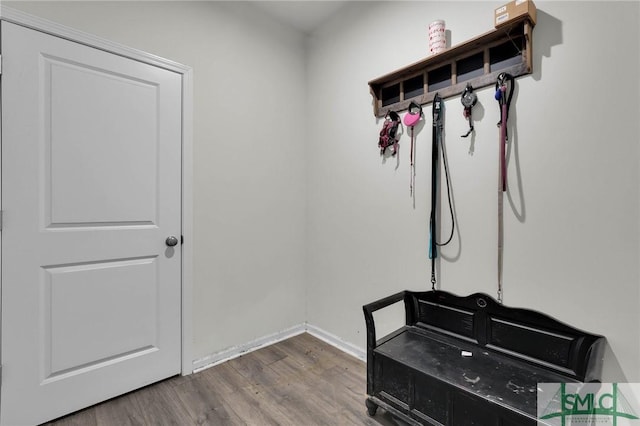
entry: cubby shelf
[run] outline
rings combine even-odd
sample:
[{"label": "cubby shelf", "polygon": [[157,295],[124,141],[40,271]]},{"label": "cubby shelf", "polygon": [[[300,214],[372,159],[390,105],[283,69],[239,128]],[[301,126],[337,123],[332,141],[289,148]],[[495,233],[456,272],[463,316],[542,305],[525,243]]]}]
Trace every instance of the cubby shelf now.
[{"label": "cubby shelf", "polygon": [[462,93],[468,83],[475,89],[495,84],[498,75],[502,72],[506,72],[516,77],[532,73],[532,32],[534,24],[526,15],[521,19],[448,49],[441,53],[431,56],[368,82],[373,99],[374,116],[383,117],[391,110],[398,112],[407,109],[411,101],[421,104],[431,103],[436,92],[443,98],[451,97]]}]

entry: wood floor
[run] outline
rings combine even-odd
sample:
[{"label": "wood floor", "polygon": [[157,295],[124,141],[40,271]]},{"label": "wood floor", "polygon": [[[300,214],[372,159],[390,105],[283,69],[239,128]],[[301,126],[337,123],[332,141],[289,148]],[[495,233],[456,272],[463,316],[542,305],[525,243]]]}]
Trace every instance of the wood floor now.
[{"label": "wood floor", "polygon": [[366,370],[365,363],[305,333],[189,376],[175,377],[95,406],[46,424],[58,426],[77,426],[178,425],[182,426],[195,425],[288,425],[303,426],[326,425],[396,425],[393,419],[381,409],[375,417],[368,417],[364,403],[366,390]]}]

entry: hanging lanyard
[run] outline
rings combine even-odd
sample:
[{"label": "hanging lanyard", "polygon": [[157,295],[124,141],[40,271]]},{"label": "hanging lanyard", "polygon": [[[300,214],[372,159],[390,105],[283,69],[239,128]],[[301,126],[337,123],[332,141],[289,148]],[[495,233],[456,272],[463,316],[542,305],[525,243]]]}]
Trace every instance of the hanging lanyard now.
[{"label": "hanging lanyard", "polygon": [[[450,184],[450,179],[442,135],[443,125],[443,117],[444,113],[442,100],[437,92],[433,101],[432,154],[431,198],[430,229],[429,256],[431,260],[431,278],[432,290],[434,290],[437,282],[435,270],[435,264],[437,256],[437,246],[443,246],[448,244],[452,240],[455,228],[455,222]],[[438,244],[436,235],[437,229],[437,207],[438,173],[439,151],[442,151],[443,164],[445,173],[445,179],[447,187],[448,206],[450,211],[452,226],[450,235],[446,242]]]},{"label": "hanging lanyard", "polygon": [[[407,113],[404,118],[404,123],[410,130],[411,141],[410,162],[410,196],[414,197],[414,204],[415,202],[415,195],[414,191],[415,183],[415,165],[414,161],[415,157],[415,127],[423,116],[422,107],[418,104],[412,101],[409,106]],[[414,108],[418,110],[417,112],[413,112]]]},{"label": "hanging lanyard", "polygon": [[[497,77],[495,98],[499,102],[500,110],[500,121],[497,126],[500,128],[499,147],[499,165],[498,188],[498,262],[497,266],[498,270],[498,290],[497,294],[499,303],[502,303],[503,295],[503,250],[504,232],[503,209],[503,201],[504,193],[507,189],[507,180],[506,176],[507,172],[506,161],[506,145],[508,141],[507,125],[509,109],[513,95],[514,89],[514,77],[507,73],[502,73]],[[508,86],[510,86],[508,96],[507,94]]]},{"label": "hanging lanyard", "polygon": [[469,129],[466,134],[465,134],[460,137],[464,138],[468,137],[474,130],[473,122],[472,117],[472,110],[473,106],[477,103],[477,95],[474,93],[472,85],[468,83],[465,88],[461,97],[461,102],[464,108],[463,114],[465,118],[467,118],[469,125]]},{"label": "hanging lanyard", "polygon": [[431,278],[432,290],[435,290],[436,281],[435,268],[435,263],[437,256],[436,231],[437,189],[438,162],[439,156],[438,150],[442,129],[442,119],[441,98],[437,92],[434,98],[432,107],[433,115],[432,140],[432,153],[431,196],[430,229],[429,256],[431,260]]}]

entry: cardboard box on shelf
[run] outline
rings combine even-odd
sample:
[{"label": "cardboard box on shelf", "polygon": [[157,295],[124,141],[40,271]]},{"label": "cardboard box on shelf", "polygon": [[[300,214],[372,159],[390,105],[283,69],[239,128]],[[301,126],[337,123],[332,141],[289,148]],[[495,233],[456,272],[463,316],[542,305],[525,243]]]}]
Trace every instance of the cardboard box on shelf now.
[{"label": "cardboard box on shelf", "polygon": [[536,7],[532,0],[514,0],[496,9],[494,15],[494,24],[495,28],[498,28],[518,20],[522,19],[523,16],[527,16],[534,26],[536,23]]}]

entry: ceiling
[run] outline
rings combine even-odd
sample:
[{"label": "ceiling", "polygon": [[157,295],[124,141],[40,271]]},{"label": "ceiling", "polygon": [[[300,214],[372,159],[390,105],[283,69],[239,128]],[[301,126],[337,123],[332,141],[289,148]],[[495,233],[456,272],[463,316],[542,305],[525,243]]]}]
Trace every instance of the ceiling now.
[{"label": "ceiling", "polygon": [[347,1],[251,1],[250,3],[257,7],[277,20],[302,32],[306,33],[310,33],[331,17],[340,9],[346,5]]}]

